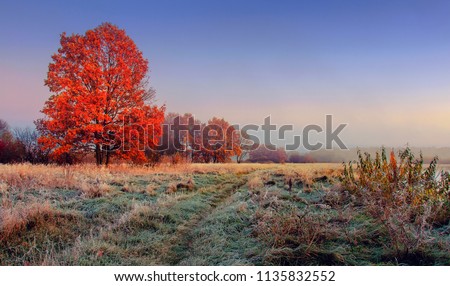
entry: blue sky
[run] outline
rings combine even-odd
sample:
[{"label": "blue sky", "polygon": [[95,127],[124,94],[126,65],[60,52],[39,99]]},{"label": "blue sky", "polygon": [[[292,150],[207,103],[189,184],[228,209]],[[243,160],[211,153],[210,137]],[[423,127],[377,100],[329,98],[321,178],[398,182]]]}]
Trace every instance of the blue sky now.
[{"label": "blue sky", "polygon": [[150,84],[156,88],[159,104],[166,104],[169,111],[190,112],[205,121],[214,115],[221,116],[234,123],[261,123],[268,114],[277,124],[293,124],[299,128],[307,124],[324,124],[325,114],[333,114],[336,123],[349,123],[343,135],[350,146],[403,145],[407,143],[417,146],[448,146],[450,139],[450,1],[180,1],[12,1],[0,3],[0,116],[14,126],[31,126],[33,120],[41,116],[39,112],[50,93],[43,84],[51,54],[58,50],[60,33],[82,33],[104,22],[110,22],[126,30],[150,62]]}]

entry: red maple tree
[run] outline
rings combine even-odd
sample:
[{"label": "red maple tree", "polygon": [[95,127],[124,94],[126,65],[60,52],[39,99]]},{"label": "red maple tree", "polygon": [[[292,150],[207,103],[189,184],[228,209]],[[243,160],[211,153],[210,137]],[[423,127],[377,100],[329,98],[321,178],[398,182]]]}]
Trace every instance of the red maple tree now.
[{"label": "red maple tree", "polygon": [[61,46],[53,56],[45,83],[52,93],[41,111],[46,117],[35,122],[41,134],[39,141],[45,149],[51,150],[52,157],[68,161],[72,156],[79,153],[94,152],[97,164],[108,164],[112,155],[136,161],[145,161],[145,148],[151,148],[155,146],[161,134],[161,125],[164,120],[164,106],[160,107],[152,104],[154,92],[148,88],[148,62],[132,40],[124,31],[109,23],[104,23],[96,28],[88,31],[83,35],[75,34],[68,36],[63,32],[60,41]]}]

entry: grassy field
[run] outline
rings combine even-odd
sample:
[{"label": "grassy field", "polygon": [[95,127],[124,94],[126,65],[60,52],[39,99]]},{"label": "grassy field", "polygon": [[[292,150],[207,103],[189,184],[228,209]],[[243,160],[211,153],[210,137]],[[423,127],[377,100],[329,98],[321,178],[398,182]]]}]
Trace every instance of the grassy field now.
[{"label": "grassy field", "polygon": [[[182,164],[152,168],[121,165],[99,168],[93,165],[59,166],[19,165],[0,165],[0,265],[373,265],[450,265],[450,243],[448,222],[436,224],[398,223],[402,228],[393,233],[389,217],[379,217],[369,207],[343,188],[338,178],[344,168],[339,164]],[[387,207],[379,205],[380,210],[386,213]]]}]

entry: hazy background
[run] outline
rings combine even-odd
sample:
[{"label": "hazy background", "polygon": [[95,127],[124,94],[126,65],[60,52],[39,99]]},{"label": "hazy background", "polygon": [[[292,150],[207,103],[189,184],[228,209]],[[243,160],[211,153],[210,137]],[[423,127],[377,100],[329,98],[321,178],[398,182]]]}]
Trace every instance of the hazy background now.
[{"label": "hazy background", "polygon": [[58,50],[60,33],[82,33],[107,21],[125,29],[150,61],[151,85],[157,89],[158,104],[166,104],[169,111],[192,113],[204,121],[213,116],[221,116],[233,123],[250,123],[261,124],[268,114],[276,124],[293,124],[299,129],[307,124],[324,124],[326,114],[333,114],[336,123],[349,123],[341,136],[349,146],[403,146],[407,143],[413,146],[448,146],[450,141],[450,1],[221,1],[198,1],[7,1],[0,2],[0,117],[14,126],[32,126],[33,120],[41,116],[39,112],[49,95],[48,89],[43,85],[51,55]]}]

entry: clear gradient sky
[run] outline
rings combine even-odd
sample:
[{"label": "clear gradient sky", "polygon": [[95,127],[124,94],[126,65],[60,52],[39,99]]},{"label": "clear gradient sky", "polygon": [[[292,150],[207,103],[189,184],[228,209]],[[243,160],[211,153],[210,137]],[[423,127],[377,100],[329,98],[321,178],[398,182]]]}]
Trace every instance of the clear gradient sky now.
[{"label": "clear gradient sky", "polygon": [[51,55],[59,48],[59,35],[63,32],[82,33],[104,22],[110,22],[126,30],[150,62],[150,83],[157,91],[158,103],[167,105],[168,110],[182,113],[191,112],[204,121],[213,116],[221,116],[233,123],[261,123],[268,114],[276,124],[294,124],[299,129],[307,124],[324,124],[325,114],[333,114],[336,123],[349,123],[342,135],[349,146],[405,145],[422,146],[450,146],[450,1],[369,1],[358,0],[352,1],[239,1],[233,0],[173,1],[0,1],[0,117],[14,126],[32,126],[33,120],[41,116],[39,111],[50,94],[43,84]]}]

